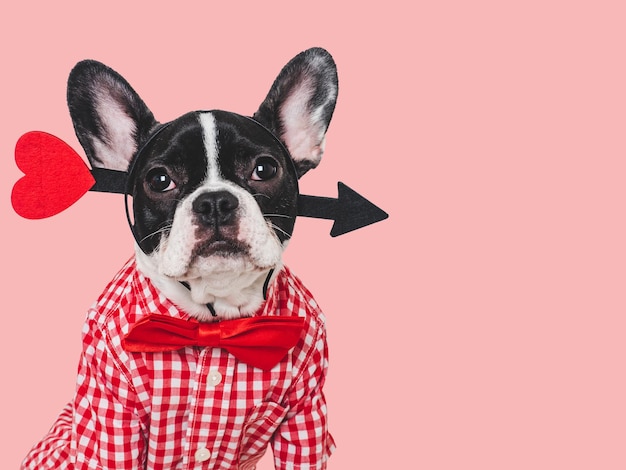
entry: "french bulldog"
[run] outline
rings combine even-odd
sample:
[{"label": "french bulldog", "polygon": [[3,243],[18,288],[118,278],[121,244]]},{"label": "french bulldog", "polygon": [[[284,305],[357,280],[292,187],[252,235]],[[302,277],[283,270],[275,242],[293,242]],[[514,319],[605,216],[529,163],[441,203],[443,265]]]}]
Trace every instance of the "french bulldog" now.
[{"label": "french bulldog", "polygon": [[285,66],[252,119],[225,111],[191,112],[163,126],[158,123],[139,96],[120,75],[96,61],[80,62],[71,73],[68,85],[68,102],[75,129],[92,167],[128,171],[133,161],[130,173],[138,267],[169,298],[190,314],[202,320],[230,319],[253,314],[263,301],[262,287],[271,270],[280,269],[282,254],[293,230],[298,190],[297,179],[318,165],[324,152],[325,135],[335,106],[338,88],[336,68],[330,54],[318,48],[304,51]]},{"label": "french bulldog", "polygon": [[[283,265],[282,254],[291,237],[297,212],[298,179],[318,165],[324,153],[325,135],[335,107],[338,89],[337,72],[332,56],[321,48],[302,51],[283,68],[261,105],[251,117],[220,110],[191,112],[161,124],[125,79],[110,68],[93,60],[78,62],[68,79],[68,104],[75,131],[92,167],[127,173],[127,211],[135,241],[135,258],[112,282],[90,313],[83,332],[84,348],[79,367],[77,393],[48,434],[29,454],[22,468],[189,468],[252,469],[270,442],[274,447],[276,468],[324,468],[334,444],[326,429],[326,407],[321,389],[327,365],[323,316],[309,293]],[[201,324],[222,324],[257,315],[290,315],[303,316],[305,326],[293,351],[278,365],[265,371],[241,362],[219,347],[191,347],[167,352],[128,352],[119,338],[156,302],[166,314]]]}]

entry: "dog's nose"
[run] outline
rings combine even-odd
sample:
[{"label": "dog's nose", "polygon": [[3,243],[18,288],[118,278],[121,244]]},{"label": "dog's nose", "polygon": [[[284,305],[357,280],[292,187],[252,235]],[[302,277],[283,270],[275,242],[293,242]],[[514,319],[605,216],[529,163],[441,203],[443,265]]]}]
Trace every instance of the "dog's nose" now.
[{"label": "dog's nose", "polygon": [[239,205],[239,201],[234,195],[227,191],[215,191],[200,194],[192,203],[192,209],[198,216],[204,225],[212,226],[227,225],[233,223],[235,219],[235,211]]}]

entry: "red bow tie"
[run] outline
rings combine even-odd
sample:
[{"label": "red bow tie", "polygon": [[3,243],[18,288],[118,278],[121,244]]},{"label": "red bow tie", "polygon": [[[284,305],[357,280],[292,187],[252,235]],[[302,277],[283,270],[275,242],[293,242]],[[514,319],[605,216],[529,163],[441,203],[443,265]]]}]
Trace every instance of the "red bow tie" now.
[{"label": "red bow tie", "polygon": [[268,371],[280,361],[299,340],[304,326],[304,319],[296,316],[286,317],[275,316],[243,318],[212,323],[202,323],[194,319],[186,320],[152,313],[131,327],[130,331],[125,337],[122,344],[125,350],[132,352],[154,352],[179,350],[187,346],[216,347],[223,348],[245,363]]}]

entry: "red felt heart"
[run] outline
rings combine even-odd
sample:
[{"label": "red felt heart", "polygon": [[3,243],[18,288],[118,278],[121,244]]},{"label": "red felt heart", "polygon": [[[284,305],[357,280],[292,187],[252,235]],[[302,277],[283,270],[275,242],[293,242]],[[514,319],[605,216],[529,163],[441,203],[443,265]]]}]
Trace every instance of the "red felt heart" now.
[{"label": "red felt heart", "polygon": [[85,162],[70,146],[60,139],[48,133],[37,131],[25,133],[18,141],[15,150],[15,156],[16,164],[25,175],[14,185],[11,197],[12,204],[16,212],[24,218],[33,219],[39,219],[49,217],[57,214],[70,206],[81,197],[95,184],[95,180]]}]

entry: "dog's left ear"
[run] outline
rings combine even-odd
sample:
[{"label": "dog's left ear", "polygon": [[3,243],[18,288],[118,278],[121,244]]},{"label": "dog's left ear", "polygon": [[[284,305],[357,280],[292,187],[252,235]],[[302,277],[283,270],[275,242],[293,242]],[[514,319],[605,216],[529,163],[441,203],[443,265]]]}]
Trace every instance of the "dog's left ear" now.
[{"label": "dog's left ear", "polygon": [[336,66],[331,56],[326,50],[319,48],[312,48],[301,53],[291,60],[282,70],[273,84],[267,96],[253,117],[280,138],[289,151],[294,161],[299,177],[319,164],[324,151],[325,135],[335,107],[338,89],[338,82]]},{"label": "dog's left ear", "polygon": [[137,150],[157,124],[152,113],[127,81],[116,72],[102,63],[92,60],[83,60],[74,67],[69,76],[67,97],[70,113],[78,139],[85,150],[87,157],[93,168],[102,168],[121,171],[126,171]]}]

